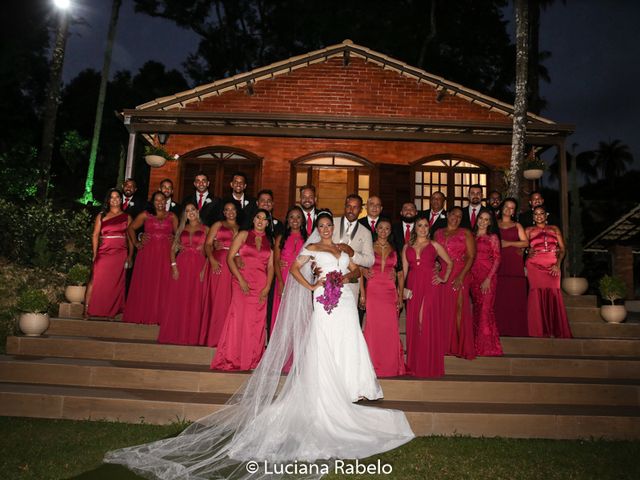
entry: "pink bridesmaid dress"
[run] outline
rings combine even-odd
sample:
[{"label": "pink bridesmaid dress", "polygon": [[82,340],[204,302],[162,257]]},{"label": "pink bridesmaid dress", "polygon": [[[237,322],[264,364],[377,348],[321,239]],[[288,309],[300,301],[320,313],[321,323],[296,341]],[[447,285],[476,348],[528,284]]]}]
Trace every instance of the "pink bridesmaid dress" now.
[{"label": "pink bridesmaid dress", "polygon": [[551,268],[557,261],[558,239],[556,234],[552,229],[534,227],[530,232],[530,251],[534,251],[535,255],[528,257],[526,262],[529,287],[528,310],[528,332],[530,336],[542,337],[572,338],[560,286],[561,280],[560,276],[551,276]]},{"label": "pink bridesmaid dress", "polygon": [[444,358],[446,351],[445,337],[448,332],[444,318],[441,314],[440,307],[440,301],[442,285],[433,285],[434,270],[437,254],[434,245],[430,242],[420,253],[419,258],[411,245],[407,247],[406,254],[408,265],[408,275],[406,288],[412,291],[412,297],[406,303],[406,325],[407,373],[419,377],[439,377],[444,375]]},{"label": "pink bridesmaid dress", "polygon": [[[524,337],[528,336],[527,309],[527,282],[524,270],[523,248],[517,247],[506,247],[501,249],[501,259],[497,276],[497,293],[494,307],[499,334],[503,336],[509,336]],[[500,229],[502,240],[511,241],[519,241],[517,225],[506,229]]]},{"label": "pink bridesmaid dress", "polygon": [[448,237],[444,235],[445,229],[438,230],[435,235],[435,241],[439,243],[445,248],[453,263],[453,267],[447,283],[443,286],[442,295],[442,313],[446,320],[448,333],[448,349],[447,353],[453,355],[467,359],[473,359],[476,355],[473,332],[473,321],[470,294],[470,274],[466,275],[460,290],[456,291],[453,287],[453,282],[463,269],[467,258],[465,229],[459,228],[453,236]]},{"label": "pink bridesmaid dress", "polygon": [[[304,243],[304,240],[300,232],[291,232],[289,236],[286,240],[284,246],[281,250],[281,260],[287,263],[287,267],[281,269],[282,281],[286,283],[289,271],[289,268],[295,261]],[[272,323],[271,330],[275,327],[278,312],[281,300],[281,297],[278,293],[280,290],[279,282],[276,276],[275,294],[274,294],[272,310]]]},{"label": "pink bridesmaid dress", "polygon": [[249,294],[244,294],[235,276],[232,281],[232,295],[231,302],[223,328],[215,355],[211,365],[212,369],[231,371],[232,370],[251,370],[256,368],[264,352],[266,337],[266,301],[260,303],[259,298],[259,292],[266,287],[268,264],[271,252],[269,241],[264,234],[259,235],[262,237],[261,247],[258,251],[255,240],[258,235],[254,230],[249,230],[245,244],[240,248],[239,253],[244,263],[241,273],[251,289]]},{"label": "pink bridesmaid dress", "polygon": [[[471,279],[470,284],[473,303],[473,326],[476,352],[480,356],[502,356],[503,352],[500,342],[494,311],[494,304],[496,296],[497,280],[496,274],[500,261],[500,240],[496,234],[487,234],[476,237],[476,256],[470,272]],[[481,285],[488,277],[490,281],[490,290],[486,293],[482,292]]]},{"label": "pink bridesmaid dress", "polygon": [[213,252],[214,258],[219,262],[221,273],[212,272],[210,262],[207,261],[204,277],[205,281],[203,302],[202,317],[199,339],[199,344],[211,347],[217,346],[231,302],[232,294],[232,276],[227,263],[227,254],[234,236],[233,230],[221,225],[216,235],[216,239],[223,247]]},{"label": "pink bridesmaid dress", "polygon": [[170,213],[162,220],[147,212],[148,216],[144,224],[145,235],[149,236],[143,248],[137,253],[123,317],[124,322],[147,324],[159,324],[162,317],[171,280],[170,251],[172,243],[173,233],[172,214]]},{"label": "pink bridesmaid dress", "polygon": [[101,222],[100,241],[92,271],[92,292],[87,311],[89,316],[106,317],[111,318],[124,311],[125,305],[125,283],[126,271],[124,267],[128,254],[126,234],[128,217],[125,212]]},{"label": "pink bridesmaid dress", "polygon": [[396,251],[391,251],[385,260],[383,269],[381,256],[375,252],[375,261],[371,268],[373,275],[366,283],[366,323],[364,331],[364,336],[377,377],[391,377],[405,375],[406,373],[403,348],[399,334],[397,302],[396,275],[396,268],[398,257]]},{"label": "pink bridesmaid dress", "polygon": [[162,319],[158,339],[159,343],[186,345],[198,345],[201,325],[203,296],[204,290],[202,276],[206,260],[204,253],[204,245],[206,237],[206,228],[202,225],[201,228],[193,233],[183,230],[180,235],[180,242],[181,248],[176,259],[178,278],[169,280],[170,287],[168,292],[166,305]]}]

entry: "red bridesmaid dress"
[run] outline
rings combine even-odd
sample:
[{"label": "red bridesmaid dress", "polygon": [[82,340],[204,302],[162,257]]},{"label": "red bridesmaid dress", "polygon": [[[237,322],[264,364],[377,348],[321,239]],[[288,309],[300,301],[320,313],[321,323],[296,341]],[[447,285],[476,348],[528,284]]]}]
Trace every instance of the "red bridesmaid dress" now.
[{"label": "red bridesmaid dress", "polygon": [[124,212],[116,216],[101,221],[100,242],[93,265],[92,274],[92,292],[87,309],[87,315],[111,318],[124,311],[125,305],[125,283],[126,271],[124,267],[128,254],[126,233],[128,220],[128,214]]},{"label": "red bridesmaid dress", "polygon": [[198,345],[202,315],[203,285],[203,272],[206,260],[204,253],[204,245],[206,237],[206,229],[202,224],[200,229],[192,233],[183,230],[180,235],[180,242],[181,248],[176,259],[178,274],[178,279],[171,279],[164,314],[161,321],[158,342],[161,343],[187,345]]},{"label": "red bridesmaid dress", "polygon": [[407,374],[419,377],[439,377],[444,375],[444,359],[447,344],[446,339],[447,330],[445,320],[440,310],[440,301],[442,285],[433,285],[434,268],[437,255],[435,248],[431,242],[420,251],[420,258],[412,246],[407,247],[406,256],[409,267],[406,288],[412,291],[412,297],[406,302],[406,326]]},{"label": "red bridesmaid dress", "polygon": [[[500,293],[496,296],[495,305],[495,313],[499,334],[503,336],[509,336],[524,337],[528,336],[527,309],[527,280],[525,276],[522,248],[518,247],[506,247],[501,249],[501,259],[497,276],[497,289]],[[519,241],[517,225],[512,227],[500,230],[502,240],[511,241]]]},{"label": "red bridesmaid dress", "polygon": [[453,289],[453,282],[464,268],[467,258],[465,229],[459,228],[450,238],[444,235],[446,229],[439,229],[435,235],[435,241],[439,243],[445,248],[453,263],[453,267],[447,283],[443,285],[442,294],[442,313],[446,320],[449,340],[447,353],[453,355],[467,359],[473,359],[476,355],[473,332],[473,322],[470,295],[470,274],[466,275],[461,289],[457,291]]},{"label": "red bridesmaid dress", "polygon": [[210,262],[207,261],[204,277],[205,281],[203,302],[202,317],[199,339],[199,344],[211,347],[217,346],[221,334],[231,301],[232,293],[232,276],[227,263],[227,254],[234,236],[233,230],[221,225],[216,235],[216,240],[222,245],[221,249],[213,251],[214,258],[220,263],[220,274],[212,272]]},{"label": "red bridesmaid dress", "polygon": [[[487,234],[476,237],[476,256],[470,272],[471,279],[470,284],[473,303],[473,326],[476,352],[480,356],[502,356],[503,352],[500,342],[494,310],[494,304],[496,296],[497,280],[496,274],[500,261],[500,240],[496,234]],[[488,277],[490,281],[490,290],[486,293],[482,292],[481,285]]]},{"label": "red bridesmaid dress", "polygon": [[397,302],[397,292],[395,279],[398,257],[396,251],[391,251],[386,258],[383,269],[381,256],[375,252],[375,261],[371,268],[373,276],[366,281],[366,323],[364,331],[364,336],[377,377],[391,377],[405,375],[406,373],[403,348],[399,334]]},{"label": "red bridesmaid dress", "polygon": [[[289,236],[286,240],[284,246],[281,250],[281,260],[287,263],[287,267],[281,269],[281,275],[284,283],[286,283],[289,271],[289,267],[294,263],[304,243],[304,240],[300,232],[291,232]],[[281,300],[281,296],[278,294],[280,286],[276,276],[275,294],[274,294],[272,310],[272,324],[271,326],[272,332],[275,325]]]},{"label": "red bridesmaid dress", "polygon": [[572,338],[569,324],[560,287],[561,281],[560,275],[556,276],[551,276],[551,268],[557,261],[558,238],[554,230],[546,228],[533,227],[530,231],[530,251],[534,251],[535,255],[528,257],[526,262],[529,287],[528,310],[528,332],[530,336],[543,337]]},{"label": "red bridesmaid dress", "polygon": [[123,317],[123,321],[132,323],[153,324],[160,323],[166,303],[167,295],[171,280],[170,252],[173,236],[172,212],[168,214],[161,220],[148,212],[144,225],[145,235],[148,235],[148,240],[142,249],[137,253]]},{"label": "red bridesmaid dress", "polygon": [[[267,308],[266,301],[259,302],[259,292],[266,287],[268,264],[271,252],[270,244],[264,233],[259,235],[253,230],[249,230],[245,244],[241,246],[239,253],[244,263],[241,273],[251,289],[249,294],[244,294],[236,277],[233,276],[231,302],[223,328],[215,355],[211,365],[212,369],[231,371],[232,370],[250,370],[255,369],[260,361],[265,348],[266,336],[266,318]],[[260,250],[257,248],[255,239],[258,235],[262,237]]]}]

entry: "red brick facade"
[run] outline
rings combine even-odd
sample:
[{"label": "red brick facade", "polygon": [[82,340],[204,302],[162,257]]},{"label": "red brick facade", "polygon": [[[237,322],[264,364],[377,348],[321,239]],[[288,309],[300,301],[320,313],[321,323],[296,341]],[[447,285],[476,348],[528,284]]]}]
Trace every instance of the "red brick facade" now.
[{"label": "red brick facade", "polygon": [[[252,96],[243,88],[189,103],[185,106],[186,110],[220,112],[328,115],[334,117],[407,118],[438,120],[485,121],[510,123],[510,119],[504,115],[457,97],[447,95],[437,101],[437,89],[355,57],[346,68],[340,58],[333,58],[254,84]],[[290,178],[293,162],[301,157],[318,152],[343,152],[359,156],[376,165],[385,164],[409,165],[427,157],[441,154],[460,155],[494,169],[508,165],[510,154],[510,146],[496,145],[388,141],[378,140],[341,140],[304,138],[185,135],[172,134],[166,146],[169,153],[183,156],[194,150],[206,147],[222,146],[242,149],[262,158],[260,188],[272,188],[276,198],[276,216],[283,216],[290,200]],[[154,188],[163,177],[173,178],[177,188],[176,197],[181,198],[190,192],[180,192],[182,170],[180,161],[167,163],[164,167],[151,170],[150,188]],[[372,177],[371,193],[375,194],[380,187],[380,178],[373,172]]]}]

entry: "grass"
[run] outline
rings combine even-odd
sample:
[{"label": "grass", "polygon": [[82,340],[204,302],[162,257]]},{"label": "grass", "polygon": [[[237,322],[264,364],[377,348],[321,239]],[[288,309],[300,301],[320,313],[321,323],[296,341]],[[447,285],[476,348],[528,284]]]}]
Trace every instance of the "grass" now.
[{"label": "grass", "polygon": [[[405,480],[468,479],[490,480],[509,479],[577,479],[619,480],[640,478],[640,442],[524,440],[506,439],[479,439],[464,437],[423,437],[395,450],[362,462],[373,463],[379,458],[382,463],[391,465],[393,472],[389,475],[366,475],[352,476],[332,474],[324,478],[334,480],[350,478],[371,480],[377,478]],[[174,435],[184,428],[184,422],[163,426],[106,422],[91,422],[0,417],[0,479],[44,479],[127,480],[140,478],[121,467],[101,464],[104,453],[111,449],[143,443]]]}]

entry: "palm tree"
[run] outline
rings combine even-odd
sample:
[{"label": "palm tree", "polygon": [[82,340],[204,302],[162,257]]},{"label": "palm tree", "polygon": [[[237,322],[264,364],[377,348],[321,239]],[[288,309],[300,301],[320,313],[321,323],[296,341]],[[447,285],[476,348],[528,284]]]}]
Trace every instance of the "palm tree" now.
[{"label": "palm tree", "polygon": [[602,177],[608,181],[611,187],[615,179],[623,175],[627,170],[628,165],[633,163],[633,156],[630,151],[628,145],[622,143],[621,140],[616,139],[608,142],[600,141],[597,148],[594,152],[596,166]]},{"label": "palm tree", "polygon": [[[575,157],[577,173],[582,174],[583,178],[589,183],[594,180],[597,180],[598,174],[595,164],[595,151],[591,150],[576,153],[577,143],[573,143],[570,150],[566,152],[568,171],[572,172]],[[555,162],[549,166],[549,174],[552,179],[559,180],[560,176],[559,168],[560,164],[559,159],[559,155],[556,153],[554,157]]]}]

